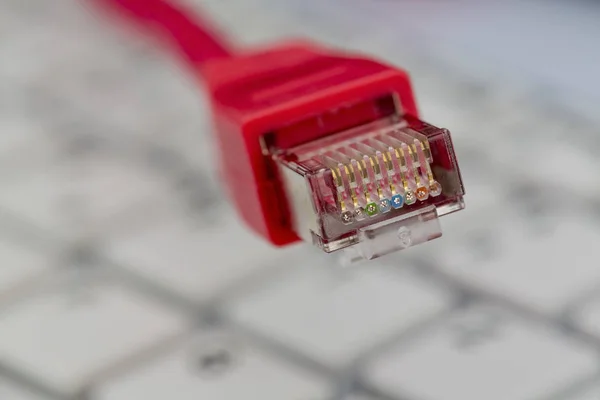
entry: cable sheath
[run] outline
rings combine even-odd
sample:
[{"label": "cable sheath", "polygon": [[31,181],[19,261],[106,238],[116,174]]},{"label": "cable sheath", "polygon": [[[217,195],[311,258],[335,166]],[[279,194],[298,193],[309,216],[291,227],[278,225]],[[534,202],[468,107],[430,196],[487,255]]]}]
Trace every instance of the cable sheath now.
[{"label": "cable sheath", "polygon": [[209,23],[203,20],[197,15],[191,16],[192,12],[188,11],[168,0],[92,0],[102,5],[108,6],[126,17],[144,30],[161,40],[166,41],[192,66],[197,66],[216,58],[226,58],[231,56],[231,51],[220,36],[212,28]]}]

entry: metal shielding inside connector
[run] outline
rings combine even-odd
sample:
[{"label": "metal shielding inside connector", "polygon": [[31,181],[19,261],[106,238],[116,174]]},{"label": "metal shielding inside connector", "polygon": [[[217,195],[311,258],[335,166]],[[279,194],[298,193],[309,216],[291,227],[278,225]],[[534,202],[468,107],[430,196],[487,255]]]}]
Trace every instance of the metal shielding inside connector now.
[{"label": "metal shielding inside connector", "polygon": [[350,248],[352,259],[371,259],[439,237],[441,233],[437,217],[464,208],[464,191],[449,132],[435,127],[414,118],[389,117],[295,147],[277,152],[274,157],[278,163],[291,210],[294,227],[299,236],[316,244],[327,252]]}]

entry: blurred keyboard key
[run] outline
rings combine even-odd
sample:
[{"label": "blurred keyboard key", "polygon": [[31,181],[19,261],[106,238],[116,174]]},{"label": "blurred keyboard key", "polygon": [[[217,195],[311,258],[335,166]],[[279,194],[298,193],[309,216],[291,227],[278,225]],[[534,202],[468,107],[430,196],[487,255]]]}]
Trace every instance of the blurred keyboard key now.
[{"label": "blurred keyboard key", "polygon": [[27,247],[27,245],[20,243],[16,243],[11,239],[0,236],[0,296],[5,292],[39,275],[48,270],[50,262],[48,259],[48,255],[33,247]]},{"label": "blurred keyboard key", "polygon": [[344,397],[343,400],[380,400],[379,398],[371,396],[361,395],[355,395],[351,394],[351,395]]},{"label": "blurred keyboard key", "polygon": [[574,396],[570,396],[569,398],[564,400],[596,400],[600,399],[600,384],[595,384],[592,388],[588,388],[578,395]]},{"label": "blurred keyboard key", "polygon": [[440,269],[452,276],[473,286],[526,305],[542,312],[553,313],[559,312],[577,295],[594,287],[600,282],[600,269],[594,261],[597,257],[596,249],[600,239],[600,230],[588,223],[574,219],[564,219],[555,226],[552,232],[536,232],[527,222],[520,220],[513,214],[508,214],[504,219],[490,218],[484,226],[452,241],[455,245],[446,247],[443,252],[436,253],[431,255]]},{"label": "blurred keyboard key", "polygon": [[571,316],[577,327],[595,336],[600,339],[600,295],[597,294],[577,307],[571,315]]},{"label": "blurred keyboard key", "polygon": [[208,336],[202,335],[187,342],[169,354],[158,358],[130,373],[126,374],[98,389],[93,400],[130,400],[134,399],[155,400],[171,399],[175,395],[178,400],[218,400],[258,399],[263,400],[302,399],[327,400],[331,398],[331,388],[327,382],[317,375],[285,361],[245,341],[239,337],[223,333],[214,333]]},{"label": "blurred keyboard key", "polygon": [[309,251],[301,261],[292,261],[293,269],[272,280],[264,287],[238,299],[231,305],[231,314],[236,321],[297,350],[333,368],[346,366],[356,358],[389,337],[429,319],[444,310],[449,304],[450,296],[439,288],[428,284],[418,279],[406,270],[398,270],[395,266],[375,263],[345,273],[337,269],[332,258],[319,254],[312,258]]},{"label": "blurred keyboard key", "polygon": [[[146,224],[140,229],[121,235],[115,236],[108,246],[107,252],[110,258],[119,264],[140,274],[173,292],[178,293],[193,301],[204,301],[219,293],[223,289],[261,269],[275,257],[276,250],[248,230],[237,217],[232,209],[215,207],[216,214],[223,213],[217,223],[211,226],[202,226],[185,219],[181,216],[156,219],[155,223]],[[212,212],[209,207],[205,212]]]},{"label": "blurred keyboard key", "polygon": [[166,190],[160,178],[139,167],[105,155],[86,156],[85,160],[63,160],[62,164],[37,172],[26,179],[14,180],[6,185],[0,196],[0,208],[20,218],[37,227],[64,238],[71,238],[78,235],[83,230],[99,230],[113,222],[116,215],[140,203],[145,199],[159,196]]},{"label": "blurred keyboard key", "polygon": [[[5,110],[0,99],[0,178],[3,183],[7,180],[25,179],[28,173],[47,167],[57,160],[56,144],[44,136],[42,127],[34,121],[33,121],[22,116],[10,115],[9,110]],[[2,67],[0,67],[0,81],[2,78]],[[19,111],[14,109],[13,114]]]},{"label": "blurred keyboard key", "polygon": [[181,332],[186,324],[180,315],[116,283],[105,281],[92,283],[70,277],[64,281],[58,282],[0,310],[0,359],[10,367],[60,392],[71,394],[94,379],[95,375],[117,363]]},{"label": "blurred keyboard key", "polygon": [[576,382],[591,378],[597,369],[597,361],[593,350],[573,341],[551,329],[520,319],[499,309],[488,307],[472,307],[460,311],[428,329],[426,333],[398,345],[370,362],[366,368],[367,380],[391,395],[406,398],[436,400],[454,399],[471,400],[530,400],[553,395],[572,386]]},{"label": "blurred keyboard key", "polygon": [[33,392],[28,388],[22,387],[11,381],[7,378],[0,377],[0,399],[5,400],[50,400],[43,396]]}]

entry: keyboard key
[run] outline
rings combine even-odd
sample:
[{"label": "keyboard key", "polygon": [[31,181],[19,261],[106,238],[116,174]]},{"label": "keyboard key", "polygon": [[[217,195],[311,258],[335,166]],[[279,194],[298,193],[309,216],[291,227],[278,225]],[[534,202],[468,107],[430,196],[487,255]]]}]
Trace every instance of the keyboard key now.
[{"label": "keyboard key", "polygon": [[406,270],[397,270],[394,266],[374,263],[366,267],[362,266],[345,274],[335,267],[335,261],[316,251],[303,253],[302,261],[289,260],[293,268],[261,289],[239,298],[231,306],[231,314],[236,321],[290,346],[333,368],[346,366],[356,358],[390,336],[431,318],[445,309],[450,300],[447,293],[418,279]]},{"label": "keyboard key", "polygon": [[16,243],[8,238],[0,237],[0,296],[5,292],[41,274],[48,269],[49,263],[47,255],[33,247],[29,248],[25,245]]},{"label": "keyboard key", "polygon": [[304,399],[327,400],[331,398],[331,386],[317,375],[285,361],[237,337],[226,334],[224,338],[219,335],[207,337],[203,335],[188,341],[169,354],[141,367],[129,374],[123,375],[99,389],[93,400],[129,400],[133,399],[160,400],[171,398],[175,392],[178,400],[217,399],[221,400],[256,399],[265,400]]},{"label": "keyboard key", "polygon": [[[493,129],[496,136],[505,136],[507,140],[499,142],[500,146],[494,146],[493,151],[489,152],[490,161],[494,162],[500,169],[521,179],[525,178],[536,184],[549,185],[568,194],[573,198],[598,195],[597,187],[600,181],[595,172],[599,167],[594,151],[591,146],[597,147],[598,142],[596,137],[597,127],[578,119],[569,120],[569,117],[553,115],[552,110],[538,115],[532,118],[530,114],[536,111],[531,109],[531,113],[525,112],[525,119],[508,126],[501,122],[499,128]],[[585,136],[591,136],[594,145],[586,144]],[[545,119],[545,129],[541,130],[536,128]]]},{"label": "keyboard key", "polygon": [[21,218],[38,227],[63,237],[70,238],[77,235],[80,230],[85,229],[92,230],[109,224],[111,218],[148,198],[160,196],[166,188],[158,178],[135,166],[108,156],[89,156],[83,161],[66,161],[47,170],[37,172],[26,179],[16,180],[5,185],[0,197],[0,208]]},{"label": "keyboard key", "polygon": [[344,396],[343,400],[378,400],[380,399],[371,396],[357,395],[350,395],[345,397]]},{"label": "keyboard key", "polygon": [[577,308],[572,315],[572,318],[579,328],[590,334],[594,335],[600,339],[600,295],[596,295]]},{"label": "keyboard key", "polygon": [[417,337],[404,341],[367,364],[366,373],[368,381],[391,395],[407,398],[434,400],[452,399],[473,400],[525,400],[541,398],[558,393],[579,381],[590,378],[598,368],[594,351],[550,329],[516,317],[497,308],[476,306],[449,316]]},{"label": "keyboard key", "polygon": [[[0,178],[3,182],[9,180],[23,179],[24,174],[51,165],[56,155],[56,145],[44,135],[42,127],[37,124],[33,121],[24,117],[19,117],[7,115],[0,111],[0,151]],[[16,113],[22,110],[13,110]],[[0,80],[2,75],[0,70]]]},{"label": "keyboard key", "polygon": [[71,394],[93,379],[96,374],[127,358],[177,334],[181,334],[186,322],[178,314],[155,303],[119,284],[106,281],[91,282],[65,276],[65,280],[57,282],[19,302],[2,309],[0,313],[0,331],[2,335],[0,342],[0,359],[10,367],[58,391]]},{"label": "keyboard key", "polygon": [[[570,143],[557,140],[536,140],[532,143],[516,147],[522,150],[523,154],[513,154],[514,158],[511,164],[508,160],[504,160],[515,169],[517,174],[524,170],[531,181],[553,186],[565,191],[575,198],[599,195],[600,179],[596,173],[600,166],[597,159],[587,155]],[[534,145],[537,149],[534,157],[525,149],[530,149]],[[573,134],[576,138],[579,132],[566,132],[562,130],[563,135]],[[573,175],[572,171],[579,171]],[[524,166],[523,161],[528,161]],[[565,169],[565,165],[570,166]],[[558,159],[562,160],[556,163]]]},{"label": "keyboard key", "polygon": [[595,384],[592,388],[588,388],[581,393],[577,396],[572,396],[567,400],[596,400],[600,399],[600,384]]},{"label": "keyboard key", "polygon": [[0,399],[13,400],[48,400],[42,396],[37,394],[26,388],[21,387],[5,378],[0,377]]},{"label": "keyboard key", "polygon": [[474,286],[527,305],[542,312],[553,313],[559,312],[577,295],[594,287],[600,280],[600,270],[594,261],[598,257],[595,250],[600,240],[600,231],[589,223],[572,219],[563,219],[554,226],[553,232],[539,233],[533,230],[526,221],[518,219],[514,214],[508,214],[502,219],[490,217],[479,230],[474,230],[463,238],[456,238],[455,245],[446,247],[444,252],[431,254],[436,263],[444,272]]},{"label": "keyboard key", "polygon": [[[169,215],[152,224],[148,224],[137,230],[115,238],[109,243],[107,251],[110,258],[120,264],[193,301],[205,301],[216,295],[224,288],[260,270],[275,256],[276,250],[250,232],[238,218],[234,211],[228,208],[215,207],[215,212],[219,218],[217,224],[207,227],[186,221],[182,217]],[[218,216],[221,212],[226,215]]]}]

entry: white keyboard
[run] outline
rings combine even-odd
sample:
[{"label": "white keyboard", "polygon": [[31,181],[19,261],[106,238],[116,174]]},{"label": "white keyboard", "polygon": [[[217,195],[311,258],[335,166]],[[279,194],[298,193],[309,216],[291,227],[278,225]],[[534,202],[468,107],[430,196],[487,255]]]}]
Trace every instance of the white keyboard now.
[{"label": "white keyboard", "polygon": [[[600,175],[600,129],[583,114],[560,112],[545,101],[541,87],[489,73],[475,76],[444,57],[435,45],[418,52],[417,37],[405,41],[409,25],[395,26],[392,11],[406,6],[372,0],[319,1],[221,0],[184,0],[189,6],[198,4],[247,43],[257,43],[292,35],[302,35],[362,50],[403,65],[411,71],[424,118],[451,128],[467,192],[467,209],[442,219],[444,238],[364,266],[344,269],[309,244],[276,250],[251,234],[237,218],[219,186],[206,105],[193,78],[180,70],[164,53],[92,16],[75,0],[56,0],[51,7],[42,2],[3,0],[0,5],[0,400],[595,400],[600,399],[600,266]],[[432,12],[423,6],[412,9],[421,19]]]}]

